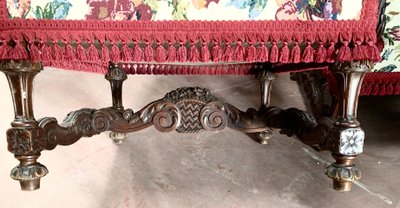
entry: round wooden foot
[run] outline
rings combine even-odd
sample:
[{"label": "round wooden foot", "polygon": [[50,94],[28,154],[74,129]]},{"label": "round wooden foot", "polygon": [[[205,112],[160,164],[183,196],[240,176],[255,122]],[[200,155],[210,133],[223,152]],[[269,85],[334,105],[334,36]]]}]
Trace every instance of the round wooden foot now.
[{"label": "round wooden foot", "polygon": [[40,188],[40,178],[37,179],[24,181],[20,181],[21,190],[24,191],[32,191],[36,190]]}]

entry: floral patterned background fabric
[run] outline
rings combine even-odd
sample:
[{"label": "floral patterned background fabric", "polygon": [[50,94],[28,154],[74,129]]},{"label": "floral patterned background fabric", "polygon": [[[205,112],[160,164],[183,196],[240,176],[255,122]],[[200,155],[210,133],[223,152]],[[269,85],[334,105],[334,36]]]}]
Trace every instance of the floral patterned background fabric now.
[{"label": "floral patterned background fabric", "polygon": [[385,44],[385,47],[382,53],[382,59],[381,63],[376,64],[374,71],[383,72],[400,72],[400,0],[387,0],[386,2],[388,5],[385,12],[387,17],[386,24],[383,35],[383,39]]},{"label": "floral patterned background fabric", "polygon": [[71,19],[80,20],[89,19],[112,20],[339,20],[358,19],[362,8],[362,0],[7,0],[7,6],[10,18],[56,19]]}]

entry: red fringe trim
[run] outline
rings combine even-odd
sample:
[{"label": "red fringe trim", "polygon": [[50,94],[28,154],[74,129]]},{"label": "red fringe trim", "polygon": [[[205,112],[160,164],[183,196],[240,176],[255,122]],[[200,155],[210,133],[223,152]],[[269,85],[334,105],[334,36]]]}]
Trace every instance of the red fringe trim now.
[{"label": "red fringe trim", "polygon": [[368,56],[372,61],[379,62],[381,59],[380,52],[376,45],[375,45],[371,42],[370,42],[368,47],[367,45],[367,52]]},{"label": "red fringe trim", "polygon": [[345,41],[343,46],[341,46],[338,52],[338,61],[343,62],[347,62],[352,60],[351,51],[347,41]]},{"label": "red fringe trim", "polygon": [[301,51],[299,46],[297,42],[296,43],[295,41],[294,46],[291,51],[291,63],[300,63],[300,53]]},{"label": "red fringe trim", "polygon": [[117,45],[115,44],[113,44],[111,48],[111,50],[110,57],[113,62],[117,62],[121,60],[121,56],[120,51]]},{"label": "red fringe trim", "polygon": [[282,47],[280,51],[280,55],[279,62],[282,63],[287,63],[289,62],[290,50],[289,50],[287,42],[284,42],[284,46]]},{"label": "red fringe trim", "polygon": [[237,43],[236,47],[235,56],[235,60],[238,61],[244,61],[245,59],[244,60],[245,51],[243,46],[242,43]]},{"label": "red fringe trim", "polygon": [[64,56],[66,61],[71,62],[75,60],[76,60],[76,56],[74,55],[76,55],[72,46],[68,44],[66,44],[65,51],[65,52]]},{"label": "red fringe trim", "polygon": [[121,49],[122,51],[121,55],[121,59],[124,61],[129,61],[133,60],[133,50],[131,48],[130,49],[126,43],[124,44],[123,44]]},{"label": "red fringe trim", "polygon": [[314,61],[314,50],[311,46],[311,44],[312,43],[308,42],[306,47],[303,53],[302,61],[305,63],[310,63]]},{"label": "red fringe trim", "polygon": [[201,49],[201,61],[203,62],[207,62],[211,60],[211,57],[209,49],[207,44],[203,44],[202,48]]},{"label": "red fringe trim", "polygon": [[256,60],[256,49],[254,45],[252,44],[247,47],[246,48],[246,61],[251,62],[257,61]]},{"label": "red fringe trim", "polygon": [[272,63],[277,63],[278,61],[279,52],[277,51],[279,51],[278,47],[276,43],[273,43],[272,48],[271,46],[269,60]]},{"label": "red fringe trim", "polygon": [[222,49],[216,42],[212,48],[212,51],[211,52],[212,58],[214,62],[220,62],[222,59],[222,53],[223,55]]},{"label": "red fringe trim", "polygon": [[192,44],[190,48],[190,61],[193,62],[198,62],[199,60],[199,54],[196,44]]},{"label": "red fringe trim", "polygon": [[42,61],[46,64],[47,64],[51,63],[53,58],[52,59],[52,54],[50,46],[45,43],[42,46]]},{"label": "red fringe trim", "polygon": [[320,41],[319,47],[316,52],[315,62],[319,63],[323,63],[326,59],[327,54],[327,50],[325,48],[322,41],[321,43]]},{"label": "red fringe trim", "polygon": [[261,60],[259,61],[264,62],[268,61],[269,57],[268,55],[268,51],[266,46],[265,43],[261,43],[261,44],[257,49],[256,54],[257,60]]},{"label": "red fringe trim", "polygon": [[183,62],[187,62],[187,51],[186,46],[185,44],[181,44],[181,46],[179,47],[177,52],[178,56],[178,61]]},{"label": "red fringe trim", "polygon": [[[87,55],[88,53],[88,58],[91,62],[92,61],[96,62],[100,60],[99,53],[97,49],[94,44],[90,44],[89,48],[86,50],[88,50]],[[132,60],[131,58],[130,60]]]},{"label": "red fringe trim", "polygon": [[234,60],[235,49],[234,47],[236,46],[233,46],[230,44],[231,45],[227,45],[226,48],[227,48],[225,52],[224,60],[227,62],[235,61]]},{"label": "red fringe trim", "polygon": [[334,42],[331,42],[329,47],[327,51],[326,60],[326,62],[331,63],[335,62],[335,58],[336,54],[334,53],[336,53],[335,44]]},{"label": "red fringe trim", "polygon": [[176,62],[177,60],[177,51],[175,46],[171,45],[170,45],[168,49],[168,62]]},{"label": "red fringe trim", "polygon": [[[154,34],[141,33],[129,35],[124,33],[112,32],[106,33],[98,32],[92,38],[91,34],[81,33],[68,35],[55,32],[50,34],[43,33],[1,34],[0,39],[0,59],[29,59],[35,61],[43,61],[46,65],[50,64],[61,67],[77,66],[92,71],[101,71],[107,66],[109,61],[116,62],[122,61],[151,62],[204,62],[239,62],[243,61],[252,62],[265,62],[285,64],[298,63],[309,63],[313,62],[320,63],[339,61],[366,60],[380,61],[380,52],[376,44],[376,38],[374,34],[359,31],[333,32],[320,33],[316,34],[309,32],[293,33],[283,33],[274,31],[262,36],[256,32],[216,34],[207,32],[201,35],[197,33],[189,34],[177,32],[169,36],[161,32]],[[101,43],[100,48],[96,48],[95,42]],[[83,47],[83,43],[79,42],[89,43],[87,48]],[[176,48],[174,44],[179,42],[180,46]],[[314,49],[314,43],[318,43],[318,47]],[[395,87],[393,85],[393,91],[390,87],[389,92],[394,91]],[[294,41],[293,48],[289,43]],[[305,48],[299,48],[306,43]],[[129,47],[131,43],[133,43],[133,47]],[[71,44],[77,42],[76,46]],[[64,44],[58,45],[61,41]],[[330,45],[325,45],[326,41]],[[23,37],[24,41],[20,41]]]},{"label": "red fringe trim", "polygon": [[140,46],[137,44],[135,44],[133,49],[134,61],[139,61],[143,60],[144,53]]},{"label": "red fringe trim", "polygon": [[78,44],[77,47],[76,51],[77,55],[76,57],[79,62],[79,60],[82,61],[86,61],[87,59],[86,49],[80,44]]},{"label": "red fringe trim", "polygon": [[103,44],[101,50],[101,58],[103,62],[108,63],[110,60],[110,55],[109,50],[107,46]]},{"label": "red fringe trim", "polygon": [[164,62],[168,59],[167,58],[166,50],[162,45],[163,44],[158,45],[156,53],[156,60],[159,62]]},{"label": "red fringe trim", "polygon": [[[30,60],[33,62],[37,62],[41,60],[41,55],[38,47],[33,43],[31,43],[30,46]],[[1,47],[0,50],[1,52]]]},{"label": "red fringe trim", "polygon": [[24,60],[28,59],[28,56],[27,51],[17,39],[16,41],[16,45],[8,52],[10,53],[9,57],[10,59],[19,60]]},{"label": "red fringe trim", "polygon": [[55,61],[56,59],[57,63],[60,63],[61,64],[60,60],[61,61],[62,61],[64,56],[64,53],[62,48],[56,43],[54,43],[53,48],[53,57]]},{"label": "red fringe trim", "polygon": [[153,47],[149,44],[145,47],[144,52],[144,60],[148,62],[150,62],[154,61],[154,51]]},{"label": "red fringe trim", "polygon": [[6,59],[6,57],[7,53],[8,53],[6,44],[8,44],[4,41],[1,41],[0,44],[1,44],[0,47],[0,59]]},{"label": "red fringe trim", "polygon": [[355,44],[354,48],[353,49],[352,54],[353,60],[363,60],[367,57],[365,53],[366,53],[365,47],[364,46]]}]

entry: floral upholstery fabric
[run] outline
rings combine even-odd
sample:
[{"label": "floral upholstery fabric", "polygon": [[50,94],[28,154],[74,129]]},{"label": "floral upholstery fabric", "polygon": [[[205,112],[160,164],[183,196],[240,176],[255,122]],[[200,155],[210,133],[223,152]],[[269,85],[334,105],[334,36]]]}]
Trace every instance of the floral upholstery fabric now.
[{"label": "floral upholstery fabric", "polygon": [[374,71],[377,72],[400,72],[400,0],[388,0],[387,2],[388,6],[387,6],[385,11],[386,15],[386,24],[383,35],[383,39],[385,47],[381,54],[382,56],[382,61],[376,64]]},{"label": "floral upholstery fabric", "polygon": [[7,0],[7,6],[9,17],[14,18],[53,19],[72,19],[79,20],[90,19],[113,20],[351,20],[355,20],[359,18],[362,7],[362,0],[353,0],[349,1],[337,0]]}]

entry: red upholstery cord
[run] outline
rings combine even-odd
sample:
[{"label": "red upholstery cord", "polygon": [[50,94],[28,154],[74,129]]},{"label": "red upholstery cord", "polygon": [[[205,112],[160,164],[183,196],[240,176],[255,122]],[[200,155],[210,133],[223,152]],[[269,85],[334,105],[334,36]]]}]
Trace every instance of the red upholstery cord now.
[{"label": "red upholstery cord", "polygon": [[363,84],[363,88],[366,88],[362,91],[361,95],[364,96],[375,95],[373,96],[395,95],[400,95],[400,72],[375,72],[371,73],[368,73],[365,78]]}]

